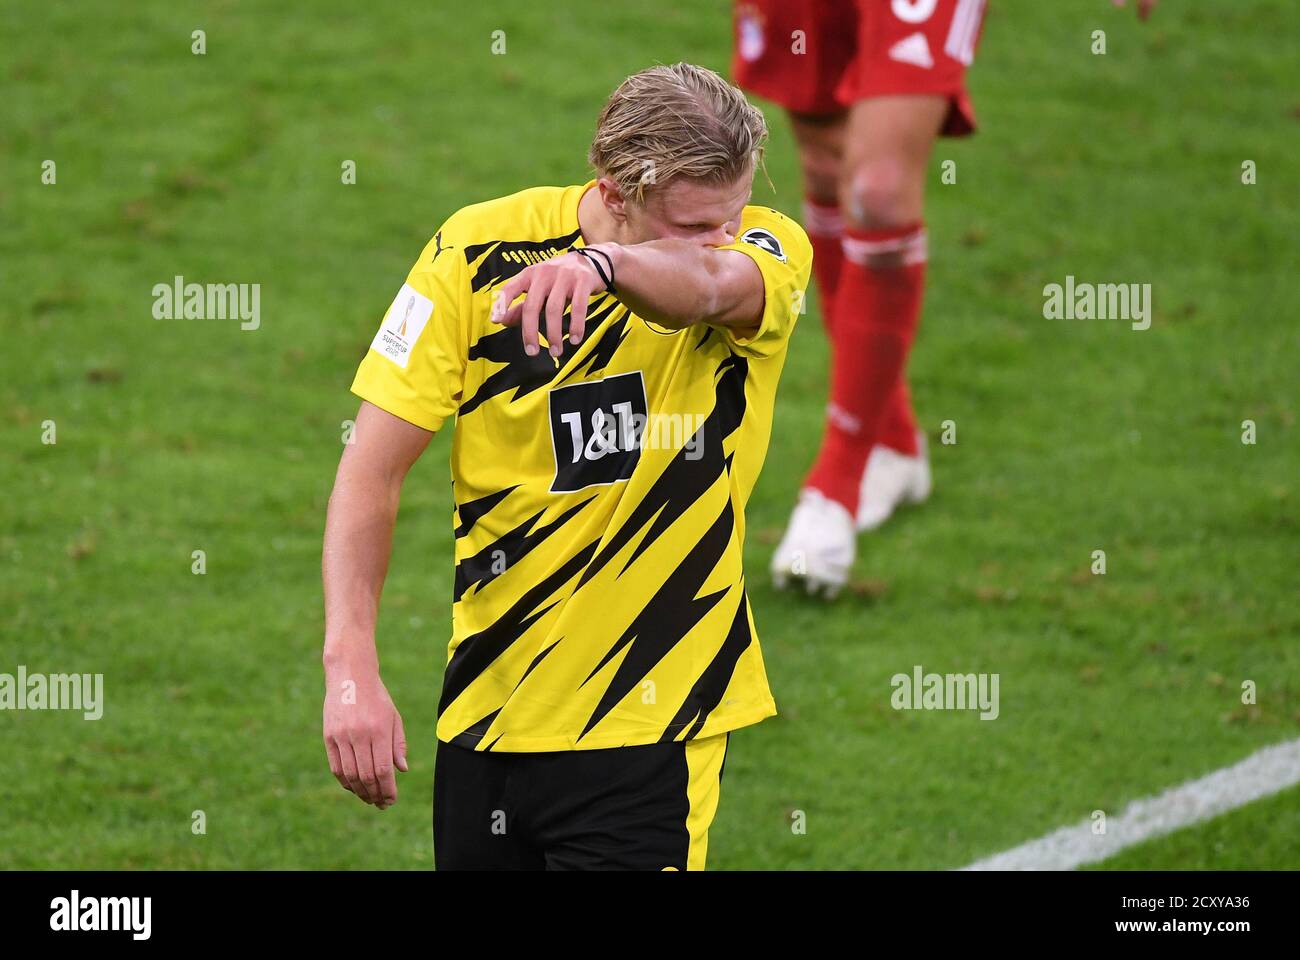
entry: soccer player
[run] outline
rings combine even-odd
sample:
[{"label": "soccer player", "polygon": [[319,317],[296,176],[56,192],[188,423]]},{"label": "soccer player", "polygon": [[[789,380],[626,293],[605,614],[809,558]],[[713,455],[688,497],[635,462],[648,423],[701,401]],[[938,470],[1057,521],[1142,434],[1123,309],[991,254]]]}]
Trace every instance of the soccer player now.
[{"label": "soccer player", "polygon": [[[905,374],[906,361],[919,323],[927,257],[923,209],[926,168],[936,137],[969,135],[976,123],[963,78],[973,59],[982,24],[985,0],[736,0],[734,74],[740,86],[786,107],[796,137],[805,186],[804,219],[813,244],[825,326],[832,345],[831,394],[823,442],[771,565],[777,586],[801,580],[808,591],[833,597],[845,583],[856,553],[856,531],[879,528],[901,504],[923,502],[931,493],[931,476],[924,436],[917,428]],[[1145,19],[1156,0],[1138,0],[1138,13]]]},{"label": "soccer player", "polygon": [[679,63],[650,69],[625,79],[603,108],[588,156],[597,178],[569,187],[540,187],[464,208],[445,221],[412,268],[360,366],[352,390],[362,398],[354,439],[342,456],[328,512],[323,557],[326,614],[324,736],[331,769],[343,787],[382,809],[396,801],[395,769],[408,769],[402,721],[380,678],[374,628],[403,478],[435,432],[451,417],[455,558],[452,634],[438,714],[433,815],[435,857],[438,868],[545,869],[702,869],[730,732],[775,714],[741,569],[746,503],[767,452],[777,383],[811,269],[812,246],[796,222],[748,200],[768,129],[738,89],[707,69]]}]

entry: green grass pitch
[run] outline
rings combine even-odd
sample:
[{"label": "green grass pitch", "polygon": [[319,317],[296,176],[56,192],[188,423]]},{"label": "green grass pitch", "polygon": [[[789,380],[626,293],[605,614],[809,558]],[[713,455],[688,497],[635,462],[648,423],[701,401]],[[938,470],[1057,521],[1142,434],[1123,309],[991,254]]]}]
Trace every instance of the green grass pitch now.
[{"label": "green grass pitch", "polygon": [[[581,182],[597,109],[620,78],[654,62],[692,61],[727,69],[731,18],[723,0],[622,3],[357,4],[326,0],[298,9],[231,3],[64,4],[10,0],[0,21],[0,670],[104,673],[106,714],[94,723],[66,713],[0,712],[0,868],[429,868],[434,711],[449,628],[451,550],[448,434],[439,437],[408,480],[380,622],[382,674],[407,724],[412,765],[396,808],[380,813],[344,793],[329,775],[321,742],[319,544],[354,369],[409,265],[441,220],[458,207],[532,185]],[[780,716],[735,735],[710,848],[711,868],[954,868],[1221,767],[1300,733],[1296,266],[1300,66],[1279,44],[1300,28],[1290,0],[1165,2],[1146,25],[1102,0],[993,0],[970,81],[982,129],[971,140],[938,144],[928,198],[931,267],[922,329],[910,368],[917,409],[929,434],[937,487],[931,502],[862,539],[853,590],[831,607],[773,592],[765,567],[816,445],[826,397],[827,349],[815,296],[792,341],[766,470],[749,508],[748,582]],[[1218,819],[1128,850],[1101,868],[1300,867],[1296,788]],[[999,673],[1001,716],[891,710],[889,678],[918,664],[931,671]],[[151,288],[179,274],[193,281],[262,284],[261,323],[153,319]],[[1043,286],[1065,279],[1153,284],[1153,323],[1043,319]],[[754,198],[799,216],[800,188],[789,126],[771,106],[772,146]],[[941,161],[956,161],[957,183],[940,183]],[[206,551],[207,574],[191,574],[192,551]],[[1106,30],[1106,55],[1091,53],[1093,30]],[[1089,572],[1097,549],[1107,552],[1106,575]],[[56,161],[57,183],[42,184],[43,161]],[[943,421],[956,423],[956,444],[940,443]],[[1257,703],[1241,704],[1244,680],[1257,684]],[[506,54],[492,54],[493,30],[505,30]],[[41,443],[44,421],[56,422],[57,444]],[[1256,423],[1256,444],[1242,443],[1242,421]]]}]

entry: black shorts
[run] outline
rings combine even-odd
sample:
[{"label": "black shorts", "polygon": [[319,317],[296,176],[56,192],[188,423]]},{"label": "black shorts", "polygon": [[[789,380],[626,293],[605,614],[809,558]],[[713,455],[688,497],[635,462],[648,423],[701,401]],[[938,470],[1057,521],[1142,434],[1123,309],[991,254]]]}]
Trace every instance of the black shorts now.
[{"label": "black shorts", "polygon": [[567,869],[680,870],[704,868],[708,829],[716,812],[728,733],[697,740],[604,749],[525,753],[496,753],[437,743],[432,810],[436,869],[524,870]]}]

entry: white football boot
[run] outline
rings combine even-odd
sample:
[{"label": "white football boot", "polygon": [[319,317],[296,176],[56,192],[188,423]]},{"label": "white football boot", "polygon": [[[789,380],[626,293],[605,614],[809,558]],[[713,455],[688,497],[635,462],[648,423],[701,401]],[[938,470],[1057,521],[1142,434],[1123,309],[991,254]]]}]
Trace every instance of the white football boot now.
[{"label": "white football boot", "polygon": [[873,447],[861,483],[859,505],[856,521],[858,531],[876,530],[891,516],[899,505],[920,503],[927,499],[932,489],[932,478],[925,436],[918,431],[918,452],[916,456],[909,456],[879,444]]},{"label": "white football boot", "polygon": [[779,590],[801,582],[809,595],[823,594],[828,599],[833,599],[846,582],[855,557],[856,535],[853,517],[845,507],[812,488],[802,490],[783,538],[773,557],[771,568],[774,584]]}]

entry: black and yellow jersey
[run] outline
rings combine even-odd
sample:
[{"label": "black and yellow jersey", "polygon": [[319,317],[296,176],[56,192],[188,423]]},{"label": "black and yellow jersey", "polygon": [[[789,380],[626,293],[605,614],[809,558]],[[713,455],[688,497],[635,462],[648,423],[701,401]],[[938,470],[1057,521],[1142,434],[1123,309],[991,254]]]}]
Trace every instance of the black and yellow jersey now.
[{"label": "black and yellow jersey", "polygon": [[445,222],[412,268],[357,372],[352,392],[386,411],[432,432],[455,415],[451,460],[454,501],[455,571],[452,632],[437,725],[439,740],[483,750],[542,751],[602,748],[709,737],[775,715],[741,568],[745,508],[767,452],[778,380],[811,269],[811,246],[800,225],[772,209],[747,205],[734,249],[749,255],[762,271],[766,300],[761,325],[746,334],[702,324],[674,331],[646,322],[608,293],[592,296],[584,340],[558,357],[525,355],[520,331],[489,322],[494,289],[527,266],[583,245],[577,206],[588,185],[544,187],[464,208]]}]

